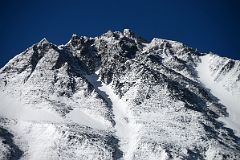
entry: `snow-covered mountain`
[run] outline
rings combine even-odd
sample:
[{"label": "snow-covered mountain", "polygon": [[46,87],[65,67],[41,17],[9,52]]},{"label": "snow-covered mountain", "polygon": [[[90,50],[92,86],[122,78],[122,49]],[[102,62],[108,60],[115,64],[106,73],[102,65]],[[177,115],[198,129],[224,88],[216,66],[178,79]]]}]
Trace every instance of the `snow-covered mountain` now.
[{"label": "snow-covered mountain", "polygon": [[240,159],[240,61],[226,58],[210,53],[205,55],[179,42],[155,38],[149,43],[126,28],[123,32],[109,32],[94,38],[73,36],[67,44],[58,46],[51,43],[44,39],[13,58],[0,71],[0,159],[29,159],[33,160],[84,159],[102,159],[106,160],[113,159],[136,160],[151,159],[205,159],[209,160],[216,159]]}]

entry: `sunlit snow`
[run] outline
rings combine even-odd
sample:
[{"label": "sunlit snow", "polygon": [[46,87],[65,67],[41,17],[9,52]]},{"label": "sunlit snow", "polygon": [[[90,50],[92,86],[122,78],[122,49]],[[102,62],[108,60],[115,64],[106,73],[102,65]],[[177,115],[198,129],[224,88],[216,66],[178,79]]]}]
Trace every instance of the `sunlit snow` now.
[{"label": "sunlit snow", "polygon": [[210,69],[211,59],[211,55],[206,55],[201,57],[201,63],[198,64],[197,70],[199,74],[199,79],[203,84],[206,87],[210,89],[212,94],[218,98],[220,102],[221,103],[227,107],[227,111],[229,112],[229,117],[220,117],[219,120],[223,121],[227,126],[227,127],[231,128],[235,131],[238,136],[240,136],[240,95],[231,93],[231,92],[226,89],[223,82],[218,82],[214,81],[214,77],[213,74]]}]

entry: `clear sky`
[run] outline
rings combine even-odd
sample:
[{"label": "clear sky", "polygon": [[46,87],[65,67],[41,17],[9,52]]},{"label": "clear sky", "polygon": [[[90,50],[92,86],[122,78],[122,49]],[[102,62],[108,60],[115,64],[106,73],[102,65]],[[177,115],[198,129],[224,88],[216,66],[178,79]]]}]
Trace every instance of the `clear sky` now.
[{"label": "clear sky", "polygon": [[122,31],[125,28],[129,28],[137,34],[149,40],[155,37],[174,40],[182,42],[191,47],[196,48],[200,51],[205,52],[211,51],[220,55],[230,57],[236,59],[240,59],[240,46],[239,42],[240,32],[240,0],[110,0],[38,0],[0,0],[0,68],[17,54],[23,51],[28,47],[45,37],[51,42],[57,44],[64,44],[69,41],[72,34],[75,33],[79,35],[94,36],[100,35],[110,30],[114,31],[118,30]]}]

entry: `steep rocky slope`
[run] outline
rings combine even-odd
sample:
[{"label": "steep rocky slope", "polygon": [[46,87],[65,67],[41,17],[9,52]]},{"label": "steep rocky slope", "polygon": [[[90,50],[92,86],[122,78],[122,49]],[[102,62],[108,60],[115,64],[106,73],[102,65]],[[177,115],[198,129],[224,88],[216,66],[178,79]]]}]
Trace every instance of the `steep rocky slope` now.
[{"label": "steep rocky slope", "polygon": [[[59,46],[53,44],[44,39],[13,58],[0,71],[0,92],[1,96],[0,113],[0,145],[1,159],[137,159],[240,159],[239,124],[238,112],[240,107],[240,61],[228,59],[212,54],[203,54],[181,43],[173,41],[160,39],[154,39],[149,43],[126,28],[123,32],[108,32],[98,37],[93,38],[73,36],[67,44]],[[225,96],[231,96],[228,100]]]}]

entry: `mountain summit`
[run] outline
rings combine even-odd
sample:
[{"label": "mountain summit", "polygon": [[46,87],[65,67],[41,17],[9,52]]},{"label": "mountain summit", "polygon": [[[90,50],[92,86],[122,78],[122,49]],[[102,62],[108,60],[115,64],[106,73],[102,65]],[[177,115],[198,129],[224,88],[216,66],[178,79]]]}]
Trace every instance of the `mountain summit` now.
[{"label": "mountain summit", "polygon": [[110,31],[98,37],[93,38],[82,36],[73,35],[69,42],[64,45],[58,46],[49,42],[45,39],[32,46],[9,61],[0,71],[0,159],[32,159],[36,160],[75,159],[101,159],[105,160],[114,159],[134,160],[175,159],[204,159],[208,160],[231,159],[240,159],[240,61],[218,56],[212,53],[207,54],[199,52],[179,42],[154,38],[150,43],[128,29],[114,32]]}]

